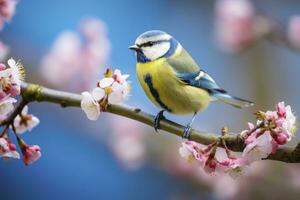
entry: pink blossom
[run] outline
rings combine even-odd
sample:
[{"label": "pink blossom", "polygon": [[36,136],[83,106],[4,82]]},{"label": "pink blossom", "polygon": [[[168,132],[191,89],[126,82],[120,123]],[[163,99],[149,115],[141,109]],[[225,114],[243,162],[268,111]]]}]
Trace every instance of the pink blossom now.
[{"label": "pink blossom", "polygon": [[210,159],[207,157],[202,167],[203,167],[204,171],[209,174],[215,174],[217,168],[218,170],[219,168],[220,167],[218,162],[215,157],[214,157]]},{"label": "pink blossom", "polygon": [[9,22],[11,20],[15,13],[15,10],[17,2],[16,0],[0,0],[0,30],[2,30],[5,22]]},{"label": "pink blossom", "polygon": [[99,88],[101,87],[97,87],[95,88],[94,88],[92,92],[92,96],[95,100],[95,101],[99,102],[100,101],[106,96],[106,92],[105,89]]},{"label": "pink blossom", "polygon": [[273,135],[274,139],[278,145],[282,145],[286,144],[289,140],[289,136],[287,134],[283,133],[278,133],[280,134],[276,134],[274,137]]},{"label": "pink blossom", "polygon": [[131,169],[135,169],[139,168],[142,164],[144,160],[145,154],[145,149],[144,145],[140,140],[138,137],[126,136],[119,136],[121,137],[116,140],[115,139],[115,144],[112,145],[115,155],[117,155],[120,160],[127,168]]},{"label": "pink blossom", "polygon": [[276,106],[278,116],[281,117],[286,117],[286,110],[285,103],[283,102],[279,102]]},{"label": "pink blossom", "polygon": [[6,138],[1,137],[0,140],[0,157],[6,158],[10,158],[19,159],[20,157],[19,153],[16,150],[16,145],[12,143]]},{"label": "pink blossom", "polygon": [[224,149],[218,148],[216,147],[217,143],[212,145],[204,146],[191,141],[187,141],[182,143],[182,145],[179,150],[180,155],[189,162],[194,162],[198,164],[206,173],[211,174],[227,173],[234,178],[243,173],[244,168],[250,163],[246,159],[239,157],[230,157]]},{"label": "pink blossom", "polygon": [[25,106],[20,115],[17,116],[14,120],[14,127],[16,131],[16,133],[21,134],[28,130],[29,131],[30,131],[39,124],[39,119],[33,115],[26,114],[28,113],[28,106]]},{"label": "pink blossom", "polygon": [[115,70],[113,74],[104,78],[99,81],[98,82],[98,87],[93,90],[93,95],[98,98],[96,98],[97,101],[101,101],[101,99],[106,98],[109,104],[118,104],[123,102],[127,97],[129,93],[130,89],[129,82],[128,84],[127,78],[130,76],[126,74],[124,75],[121,74],[120,70]]},{"label": "pink blossom", "polygon": [[106,77],[102,79],[99,81],[99,87],[101,88],[105,88],[110,86],[116,81],[111,77]]},{"label": "pink blossom", "polygon": [[143,165],[147,155],[145,139],[144,131],[141,125],[134,121],[124,118],[119,117],[117,118],[115,117],[111,119],[111,129],[110,133],[109,142],[112,151],[117,159],[126,169],[133,170],[139,169]]},{"label": "pink blossom", "polygon": [[248,129],[241,132],[241,134],[240,134],[242,138],[243,138],[246,144],[250,143],[251,139],[250,137],[249,139],[249,137],[251,133],[250,132],[255,128],[254,124],[249,122],[248,125]]},{"label": "pink blossom", "polygon": [[245,142],[246,146],[243,152],[243,156],[250,162],[263,159],[268,157],[271,153],[275,153],[279,145],[283,145],[290,141],[295,134],[297,129],[297,125],[296,118],[292,111],[290,106],[285,106],[285,102],[279,102],[276,106],[276,111],[259,112],[258,115],[259,119],[256,126],[250,123],[248,125],[248,130],[242,131],[241,135]]},{"label": "pink blossom", "polygon": [[289,105],[285,107],[285,115],[284,119],[285,119],[282,123],[282,128],[286,131],[289,136],[294,136],[296,134],[297,130],[297,124],[296,117],[293,113],[291,108]]},{"label": "pink blossom", "polygon": [[214,172],[215,172],[218,163],[214,156],[210,155],[212,154],[212,147],[206,147],[202,145],[192,141],[185,141],[179,149],[179,152],[181,156],[189,162],[195,161],[205,172],[210,174]]},{"label": "pink blossom", "polygon": [[[83,92],[82,95],[81,105],[81,109],[84,111],[88,118],[88,119],[93,120],[97,120],[100,114],[100,106],[99,104],[92,95],[88,92]],[[96,95],[94,94],[93,94],[94,96]]]},{"label": "pink blossom", "polygon": [[48,55],[43,58],[41,72],[45,79],[55,86],[61,88],[65,88],[70,90],[79,91],[86,90],[95,82],[100,71],[105,65],[107,63],[110,52],[110,43],[108,39],[104,23],[97,19],[90,18],[82,21],[79,26],[79,32],[73,31],[63,31],[55,41]]},{"label": "pink blossom", "polygon": [[23,160],[26,165],[30,165],[31,164],[40,158],[42,154],[41,155],[41,150],[39,146],[38,145],[34,145],[30,146],[26,144],[24,144],[21,146],[23,155]]},{"label": "pink blossom", "polygon": [[[83,98],[81,102],[81,107],[87,115],[90,120],[96,120],[100,114],[100,110],[105,111],[108,104],[119,104],[126,100],[130,90],[129,84],[126,79],[130,76],[126,75],[122,75],[118,69],[118,75],[114,74],[111,70],[107,70],[104,78],[98,81],[97,87],[92,90],[92,93],[86,92],[82,92]],[[119,76],[119,82],[113,77]]]},{"label": "pink blossom", "polygon": [[199,160],[203,158],[202,154],[201,156],[200,148],[205,147],[193,141],[186,141],[184,142],[183,142],[181,147],[179,148],[179,152],[181,156],[182,157],[189,162],[191,162],[195,160]]},{"label": "pink blossom", "polygon": [[8,61],[8,68],[3,64],[1,65],[0,72],[0,98],[2,98],[6,96],[16,96],[20,94],[21,87],[21,83],[24,79],[25,78],[25,74],[23,66],[20,62],[16,62],[12,57]]},{"label": "pink blossom", "polygon": [[243,151],[243,157],[249,161],[250,162],[251,162],[263,159],[263,158],[267,158],[270,154],[276,150],[276,144],[274,147],[274,141],[269,131],[266,131],[265,133],[257,137],[257,133],[255,131],[250,137],[255,137],[252,142],[247,144],[247,145]]},{"label": "pink blossom", "polygon": [[248,46],[256,39],[255,26],[255,12],[253,7],[250,1],[246,0],[218,0],[216,3],[216,35],[219,43],[223,49],[233,52],[239,51],[244,48]]},{"label": "pink blossom", "polygon": [[[99,37],[99,33],[107,33],[107,29],[106,24],[102,21],[95,18],[86,18],[82,20],[81,20],[79,24],[79,32],[86,38],[91,41],[98,41],[102,39],[104,38]],[[108,45],[109,47],[109,44],[105,44]]]},{"label": "pink blossom", "polygon": [[[89,119],[93,120],[97,119],[99,115],[101,110],[105,111],[108,104],[119,104],[123,102],[127,97],[130,89],[129,85],[127,81],[128,75],[122,75],[120,71],[121,70],[117,70],[118,74],[112,73],[111,69],[106,71],[104,79],[98,80],[97,87],[93,89],[91,94],[88,92],[82,92],[83,98],[81,102],[81,107],[87,115]],[[119,83],[116,79],[117,75],[119,79]]]},{"label": "pink blossom", "polygon": [[[276,106],[277,111],[267,111],[265,115],[266,115],[266,119],[268,120],[267,124],[272,125],[272,123],[275,127],[273,129],[273,135],[283,134],[287,137],[287,141],[290,141],[292,136],[294,136],[297,130],[297,125],[296,118],[292,111],[290,106],[285,106],[285,102],[279,102]],[[283,135],[281,138],[284,137]]]},{"label": "pink blossom", "polygon": [[212,146],[206,147],[204,146],[192,141],[185,141],[179,149],[179,152],[181,156],[189,162],[196,162],[199,167],[203,169],[206,173],[211,174],[215,173],[219,163],[218,162],[215,157],[215,147],[210,147]]},{"label": "pink blossom", "polygon": [[121,74],[121,71],[118,69],[116,69],[113,74],[112,78],[119,83],[122,84],[129,78],[129,75],[127,74]]},{"label": "pink blossom", "polygon": [[287,35],[288,39],[291,44],[292,45],[296,48],[300,48],[300,15],[297,15],[292,17],[291,16],[288,27],[288,31]]},{"label": "pink blossom", "polygon": [[[209,174],[223,174],[225,173],[234,178],[244,173],[245,170],[252,162],[266,158],[271,154],[276,152],[279,146],[287,143],[295,133],[297,128],[296,118],[294,115],[290,106],[285,106],[284,102],[279,102],[276,106],[276,111],[270,111],[264,112],[260,111],[256,113],[258,119],[255,125],[251,123],[248,123],[248,129],[241,132],[241,136],[244,140],[246,146],[243,151],[242,155],[234,155],[226,146],[223,140],[216,142],[204,147],[194,142],[188,141],[184,142],[179,150],[181,156],[190,162],[192,161]],[[225,148],[226,149],[217,148],[221,141]]]},{"label": "pink blossom", "polygon": [[126,99],[129,92],[129,87],[127,83],[119,84],[121,83],[116,82],[114,83],[113,83],[111,87],[112,91],[108,96],[108,102],[111,104],[119,104],[123,102]]},{"label": "pink blossom", "polygon": [[44,78],[52,84],[57,87],[62,87],[66,88],[71,80],[76,77],[78,72],[80,69],[80,63],[81,45],[80,37],[77,33],[70,31],[62,31],[58,36],[54,42],[49,54],[44,57],[42,61],[42,66],[41,71]]},{"label": "pink blossom", "polygon": [[1,122],[6,119],[9,115],[14,109],[14,107],[13,103],[17,102],[17,100],[13,98],[9,97],[5,97],[0,100],[0,122]]},{"label": "pink blossom", "polygon": [[216,155],[216,159],[218,160],[218,172],[221,172],[226,173],[233,178],[236,178],[241,175],[245,173],[246,169],[249,165],[250,164],[247,159],[244,158],[239,155],[240,156],[230,156],[230,157],[226,154],[224,149],[218,148]]}]

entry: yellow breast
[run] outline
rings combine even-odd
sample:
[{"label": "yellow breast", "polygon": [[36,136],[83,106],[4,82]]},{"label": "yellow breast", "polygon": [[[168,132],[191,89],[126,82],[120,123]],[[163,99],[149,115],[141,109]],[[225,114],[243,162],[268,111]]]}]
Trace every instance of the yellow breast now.
[{"label": "yellow breast", "polygon": [[155,105],[167,111],[171,112],[175,114],[188,114],[200,111],[207,107],[211,99],[207,91],[194,87],[187,85],[177,78],[176,74],[172,67],[167,63],[165,58],[162,58],[151,62],[143,63],[137,63],[137,75],[140,83],[146,94]]}]

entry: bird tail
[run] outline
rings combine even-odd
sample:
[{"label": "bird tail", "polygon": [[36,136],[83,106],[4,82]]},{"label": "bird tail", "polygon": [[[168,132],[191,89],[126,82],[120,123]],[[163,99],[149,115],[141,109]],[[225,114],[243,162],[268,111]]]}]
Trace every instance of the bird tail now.
[{"label": "bird tail", "polygon": [[231,105],[238,108],[247,107],[253,106],[254,104],[253,102],[236,97],[230,95],[226,92],[222,90],[220,91],[215,91],[212,93],[212,97],[215,99]]}]

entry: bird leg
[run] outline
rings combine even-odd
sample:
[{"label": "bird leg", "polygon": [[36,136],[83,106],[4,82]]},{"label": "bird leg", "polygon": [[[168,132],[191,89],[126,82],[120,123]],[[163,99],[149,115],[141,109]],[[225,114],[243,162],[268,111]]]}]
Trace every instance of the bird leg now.
[{"label": "bird leg", "polygon": [[192,119],[188,124],[184,130],[183,133],[182,138],[190,139],[190,134],[192,127],[192,125],[196,117],[197,113],[198,112],[195,112]]},{"label": "bird leg", "polygon": [[166,119],[165,118],[163,114],[164,110],[161,110],[156,116],[154,120],[154,128],[157,133],[159,128],[160,130],[160,122],[162,119]]}]

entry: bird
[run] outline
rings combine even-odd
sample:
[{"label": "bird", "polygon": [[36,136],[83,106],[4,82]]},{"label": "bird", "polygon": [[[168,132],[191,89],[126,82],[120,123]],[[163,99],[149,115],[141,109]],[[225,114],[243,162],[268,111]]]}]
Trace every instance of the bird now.
[{"label": "bird", "polygon": [[193,114],[192,118],[183,131],[183,138],[189,139],[192,125],[198,113],[204,110],[213,101],[220,101],[238,108],[253,106],[253,102],[240,98],[231,95],[219,86],[210,75],[206,73],[176,39],[166,32],[158,30],[152,30],[143,33],[137,37],[134,43],[129,49],[135,51],[136,63],[136,70],[138,79],[146,95],[155,105],[161,109],[154,119],[154,126],[156,133],[160,126],[160,120],[165,119],[164,112],[166,111],[172,114],[181,115]]}]

